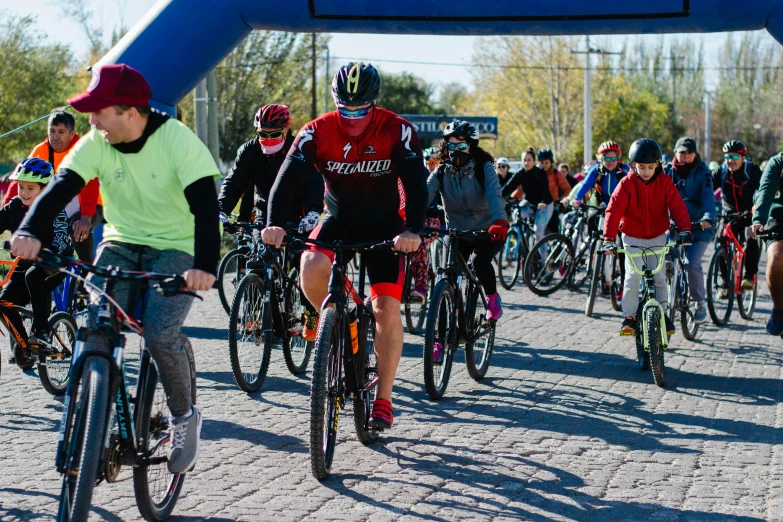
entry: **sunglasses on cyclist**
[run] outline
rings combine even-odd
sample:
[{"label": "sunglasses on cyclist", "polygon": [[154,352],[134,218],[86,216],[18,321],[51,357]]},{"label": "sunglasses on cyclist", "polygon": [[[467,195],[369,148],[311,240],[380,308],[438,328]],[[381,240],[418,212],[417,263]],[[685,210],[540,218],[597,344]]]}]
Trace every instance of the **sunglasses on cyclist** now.
[{"label": "sunglasses on cyclist", "polygon": [[449,151],[453,151],[457,150],[464,151],[468,149],[469,148],[469,144],[465,142],[460,142],[456,143],[450,142],[446,144]]},{"label": "sunglasses on cyclist", "polygon": [[741,155],[739,154],[725,154],[724,157],[725,161],[726,160],[738,161],[741,157]]},{"label": "sunglasses on cyclist", "polygon": [[369,107],[352,111],[342,107],[337,108],[340,115],[346,118],[352,119],[356,119],[364,117],[369,114],[373,107],[371,106]]},{"label": "sunglasses on cyclist", "polygon": [[508,169],[508,166],[503,164],[501,164],[496,167],[499,168]]},{"label": "sunglasses on cyclist", "polygon": [[285,134],[285,129],[279,129],[281,130],[265,131],[261,130],[257,131],[258,137],[262,139],[276,139],[281,137]]},{"label": "sunglasses on cyclist", "polygon": [[618,161],[618,157],[616,156],[604,156],[603,159],[603,161],[608,163],[610,162],[614,162]]}]

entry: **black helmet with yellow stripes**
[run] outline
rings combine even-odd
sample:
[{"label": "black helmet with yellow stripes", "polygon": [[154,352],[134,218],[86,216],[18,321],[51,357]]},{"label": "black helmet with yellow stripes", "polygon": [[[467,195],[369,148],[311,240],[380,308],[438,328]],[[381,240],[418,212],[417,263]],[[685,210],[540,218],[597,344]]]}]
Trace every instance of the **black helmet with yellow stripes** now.
[{"label": "black helmet with yellow stripes", "polygon": [[372,65],[361,62],[355,63],[351,62],[339,69],[335,75],[332,84],[332,94],[336,107],[353,106],[359,106],[375,102],[379,96],[380,80],[378,72]]}]

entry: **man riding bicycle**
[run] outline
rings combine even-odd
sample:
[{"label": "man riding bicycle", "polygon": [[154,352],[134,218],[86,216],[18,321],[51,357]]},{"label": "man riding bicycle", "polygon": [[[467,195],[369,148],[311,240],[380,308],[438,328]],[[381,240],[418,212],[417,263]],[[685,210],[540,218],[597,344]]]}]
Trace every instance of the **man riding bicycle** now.
[{"label": "man riding bicycle", "polygon": [[[326,214],[310,236],[315,240],[347,242],[394,240],[395,249],[402,252],[416,252],[421,242],[419,234],[427,203],[426,174],[420,143],[413,126],[395,114],[376,106],[380,85],[379,74],[371,64],[350,63],[338,70],[332,82],[332,94],[337,109],[309,123],[301,129],[283,165],[270,195],[268,226],[261,234],[265,242],[279,247],[284,241],[285,231],[282,227],[290,210],[292,198],[314,165],[323,176],[326,187]],[[404,275],[404,259],[389,251],[376,251],[363,254],[367,268],[376,323],[375,348],[379,380],[377,396],[371,412],[370,423],[374,430],[388,429],[393,425],[392,394],[394,379],[401,355],[403,340],[400,306]],[[311,303],[321,304],[327,295],[333,252],[316,247],[302,255],[301,282],[304,293]],[[405,198],[405,219],[400,213],[400,195],[397,182],[403,183]]]},{"label": "man riding bicycle", "polygon": [[[190,291],[210,290],[214,282],[220,247],[217,200],[214,177],[220,173],[206,146],[182,122],[149,108],[150,86],[139,72],[124,64],[103,66],[95,72],[86,92],[67,101],[78,111],[88,113],[94,129],[78,143],[60,165],[60,170],[43,194],[34,203],[12,241],[12,253],[24,259],[36,260],[41,247],[41,239],[59,211],[92,179],[100,179],[107,224],[96,262],[97,266],[171,274],[182,273]],[[167,463],[170,473],[184,473],[193,467],[198,455],[201,424],[201,409],[192,403],[190,365],[186,351],[189,339],[180,331],[194,298],[186,295],[169,297],[150,291],[143,318],[145,346],[155,361],[168,401],[172,449]],[[123,308],[131,312],[137,296],[130,284],[117,282],[114,297]],[[96,336],[90,336],[86,343],[101,342]]]}]

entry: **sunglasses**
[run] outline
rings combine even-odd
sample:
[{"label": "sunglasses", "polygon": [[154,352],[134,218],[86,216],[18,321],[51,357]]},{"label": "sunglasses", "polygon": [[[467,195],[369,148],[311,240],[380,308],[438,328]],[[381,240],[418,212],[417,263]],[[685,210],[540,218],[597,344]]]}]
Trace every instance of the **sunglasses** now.
[{"label": "sunglasses", "polygon": [[724,157],[725,161],[726,160],[738,161],[741,157],[741,155],[739,154],[725,154]]},{"label": "sunglasses", "polygon": [[285,129],[281,129],[279,130],[269,131],[265,131],[261,130],[257,131],[257,135],[262,139],[274,139],[282,137],[285,133]]},{"label": "sunglasses", "polygon": [[337,108],[340,115],[346,118],[352,119],[356,119],[364,117],[372,111],[372,106],[369,107],[352,111],[342,107]]},{"label": "sunglasses", "polygon": [[508,166],[503,164],[499,164],[501,165],[497,165],[497,169],[498,168],[508,169]]},{"label": "sunglasses", "polygon": [[464,151],[468,149],[469,148],[469,144],[465,142],[460,142],[456,143],[450,142],[446,144],[449,151],[453,151],[457,150]]},{"label": "sunglasses", "polygon": [[604,162],[614,162],[618,161],[618,157],[616,156],[604,156],[603,159]]}]

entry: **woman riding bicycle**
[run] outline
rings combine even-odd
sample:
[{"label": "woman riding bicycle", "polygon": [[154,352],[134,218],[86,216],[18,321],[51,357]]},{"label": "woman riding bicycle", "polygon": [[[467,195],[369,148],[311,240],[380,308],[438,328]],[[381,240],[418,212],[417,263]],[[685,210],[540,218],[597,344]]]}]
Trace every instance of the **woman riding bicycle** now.
[{"label": "woman riding bicycle", "polygon": [[488,320],[498,320],[503,314],[500,297],[497,292],[495,271],[492,265],[492,260],[502,248],[509,226],[505,211],[505,205],[492,156],[479,146],[479,133],[474,125],[465,121],[455,121],[446,126],[438,155],[441,164],[437,170],[430,174],[427,182],[430,202],[439,192],[443,200],[448,228],[464,231],[487,227],[491,239],[462,240],[459,244],[460,253],[466,260],[471,254],[475,272],[487,295]]},{"label": "woman riding bicycle", "polygon": [[694,232],[693,243],[687,250],[688,263],[686,264],[691,295],[697,306],[694,316],[694,323],[701,324],[707,319],[706,296],[704,274],[702,267],[702,258],[713,236],[712,226],[715,221],[716,208],[713,187],[712,173],[699,156],[695,139],[684,137],[678,140],[675,146],[675,157],[673,162],[664,166],[664,171],[675,183],[687,207],[691,222],[701,221],[701,229]]}]

